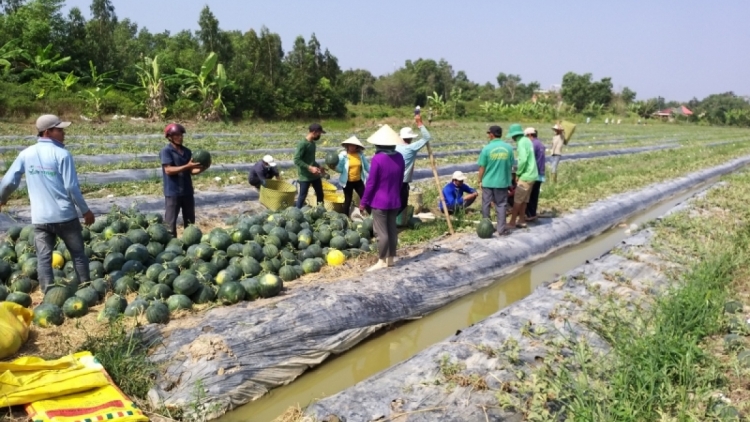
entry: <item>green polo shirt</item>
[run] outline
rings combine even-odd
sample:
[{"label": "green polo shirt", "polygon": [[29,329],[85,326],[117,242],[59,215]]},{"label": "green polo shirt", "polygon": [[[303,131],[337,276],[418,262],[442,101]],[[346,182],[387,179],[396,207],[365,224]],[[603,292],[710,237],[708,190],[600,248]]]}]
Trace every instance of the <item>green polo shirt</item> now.
[{"label": "green polo shirt", "polygon": [[509,188],[512,184],[512,168],[514,161],[514,157],[513,148],[507,143],[499,139],[494,139],[487,145],[482,150],[479,156],[478,163],[479,167],[484,167],[485,171],[481,184],[483,188]]},{"label": "green polo shirt", "polygon": [[321,175],[315,175],[309,172],[308,166],[320,167],[315,160],[316,148],[316,143],[305,140],[298,143],[294,157],[294,163],[298,171],[298,180],[305,182],[313,181],[319,179]]}]

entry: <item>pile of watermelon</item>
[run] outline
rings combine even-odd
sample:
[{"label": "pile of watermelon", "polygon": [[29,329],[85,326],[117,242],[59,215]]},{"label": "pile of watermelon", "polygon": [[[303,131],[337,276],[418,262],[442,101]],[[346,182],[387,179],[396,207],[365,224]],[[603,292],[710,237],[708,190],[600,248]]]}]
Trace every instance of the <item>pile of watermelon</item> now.
[{"label": "pile of watermelon", "polygon": [[[227,222],[229,229],[217,228],[205,234],[196,226],[187,227],[179,238],[173,238],[164,225],[160,214],[143,214],[137,211],[115,208],[82,232],[90,262],[91,283],[79,283],[70,254],[63,242],[58,242],[53,258],[55,282],[44,297],[43,303],[34,309],[34,323],[43,327],[63,324],[65,318],[76,318],[86,315],[90,308],[104,302],[104,307],[99,316],[99,320],[112,320],[124,315],[130,317],[144,314],[149,323],[167,323],[173,311],[191,309],[194,304],[220,303],[226,305],[276,296],[282,291],[284,282],[290,282],[306,274],[318,272],[326,263],[326,257],[347,258],[374,250],[372,219],[354,223],[345,216],[318,206],[299,209],[292,207],[280,212],[232,217]],[[0,242],[0,300],[11,301],[26,307],[31,307],[30,293],[38,287],[33,225],[12,227],[6,239]],[[136,292],[136,297],[129,304],[125,297]]]}]

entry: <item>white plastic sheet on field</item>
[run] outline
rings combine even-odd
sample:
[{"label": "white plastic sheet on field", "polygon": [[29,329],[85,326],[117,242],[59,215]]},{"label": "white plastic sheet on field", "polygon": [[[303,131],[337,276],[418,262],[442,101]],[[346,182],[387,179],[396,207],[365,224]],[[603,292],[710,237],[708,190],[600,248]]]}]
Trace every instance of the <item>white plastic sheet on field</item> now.
[{"label": "white plastic sheet on field", "polygon": [[382,326],[428,314],[455,300],[490,284],[499,277],[510,273],[525,264],[603,232],[614,224],[663,199],[707,180],[736,170],[750,163],[750,155],[669,181],[662,181],[639,190],[609,197],[575,213],[553,220],[550,224],[508,237],[483,240],[469,235],[440,240],[440,251],[427,251],[414,258],[403,260],[398,267],[384,272],[363,274],[355,279],[339,281],[312,287],[303,287],[265,307],[263,303],[215,308],[202,315],[184,319],[167,326],[151,325],[143,328],[144,340],[156,344],[151,358],[164,366],[148,396],[154,405],[187,406],[194,400],[194,385],[199,379],[208,393],[204,405],[221,413],[258,398],[271,389],[291,382],[309,368],[318,364],[331,355],[342,353]]}]

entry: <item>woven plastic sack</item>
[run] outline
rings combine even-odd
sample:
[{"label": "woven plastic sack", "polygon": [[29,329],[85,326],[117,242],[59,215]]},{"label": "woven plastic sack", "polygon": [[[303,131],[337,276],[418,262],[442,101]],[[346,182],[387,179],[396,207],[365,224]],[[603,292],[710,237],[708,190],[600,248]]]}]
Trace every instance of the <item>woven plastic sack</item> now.
[{"label": "woven plastic sack", "polygon": [[26,404],[41,400],[68,395],[108,385],[109,381],[103,372],[103,368],[93,357],[89,352],[81,352],[74,355],[69,355],[56,360],[46,361],[37,357],[23,357],[10,362],[0,362],[0,407]]},{"label": "woven plastic sack", "polygon": [[[71,422],[94,421],[141,422],[145,422],[149,420],[125,394],[115,386],[102,366],[100,370],[110,384],[87,391],[50,399],[37,401],[26,406],[26,410],[31,420],[35,422]],[[91,355],[85,352],[84,359],[91,359]]]},{"label": "woven plastic sack", "polygon": [[562,125],[564,131],[563,134],[564,144],[567,145],[572,138],[574,134],[576,127],[574,123],[566,121],[561,121],[561,127]]},{"label": "woven plastic sack", "polygon": [[17,304],[12,302],[0,302],[0,359],[6,358],[15,354],[28,339],[29,332],[29,328],[33,315],[32,311]]}]

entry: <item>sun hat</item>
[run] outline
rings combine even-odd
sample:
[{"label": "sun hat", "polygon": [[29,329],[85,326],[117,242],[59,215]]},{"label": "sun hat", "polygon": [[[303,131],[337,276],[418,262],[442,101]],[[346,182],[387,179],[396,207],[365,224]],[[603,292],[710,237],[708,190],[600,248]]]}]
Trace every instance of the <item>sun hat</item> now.
[{"label": "sun hat", "polygon": [[36,121],[36,127],[38,132],[43,132],[50,129],[55,128],[66,128],[71,125],[71,122],[63,122],[58,116],[49,114],[40,116]]},{"label": "sun hat", "polygon": [[386,124],[381,127],[373,134],[367,139],[368,143],[380,146],[388,146],[405,145],[405,143],[399,135],[388,125]]},{"label": "sun hat", "polygon": [[466,177],[463,172],[459,171],[455,171],[452,176],[452,180],[466,181]]},{"label": "sun hat", "polygon": [[341,143],[342,146],[347,145],[355,145],[362,148],[366,148],[365,147],[356,136],[352,136]]},{"label": "sun hat", "polygon": [[501,127],[497,125],[492,125],[494,126],[490,126],[487,132],[488,134],[492,134],[496,137],[502,137],[502,129]]},{"label": "sun hat", "polygon": [[413,131],[411,127],[405,127],[400,130],[399,135],[402,139],[412,139],[418,137],[419,135],[414,132]]},{"label": "sun hat", "polygon": [[558,124],[556,124],[551,128],[554,130],[560,131],[564,130],[563,127]]},{"label": "sun hat", "polygon": [[271,155],[266,155],[263,157],[263,161],[268,164],[272,167],[275,167],[277,164],[274,159]]},{"label": "sun hat", "polygon": [[521,125],[517,123],[510,125],[509,130],[508,137],[511,138],[516,137],[514,136],[524,135],[524,133],[523,129]]},{"label": "sun hat", "polygon": [[525,129],[524,132],[525,135],[530,135],[537,134],[537,130],[536,129],[532,127],[529,127]]}]

